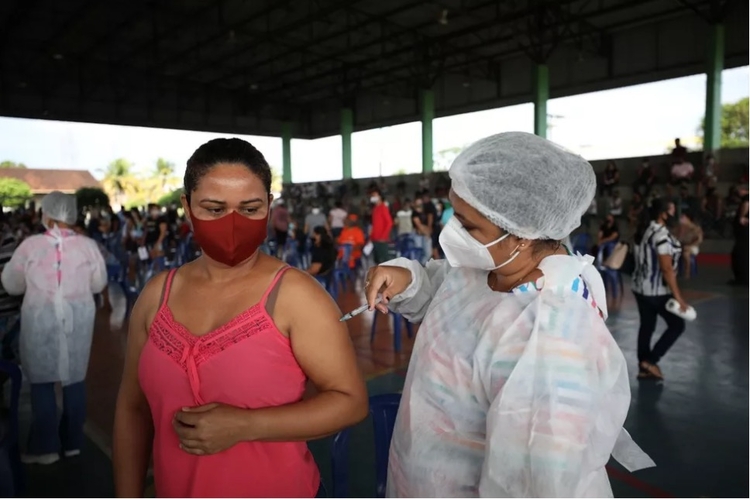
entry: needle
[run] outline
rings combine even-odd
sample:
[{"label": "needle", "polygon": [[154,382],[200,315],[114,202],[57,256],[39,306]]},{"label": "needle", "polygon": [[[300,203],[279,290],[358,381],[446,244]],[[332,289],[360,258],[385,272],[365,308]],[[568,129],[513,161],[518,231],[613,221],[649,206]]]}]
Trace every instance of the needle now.
[{"label": "needle", "polygon": [[[349,320],[358,315],[369,309],[369,305],[366,304],[346,314],[340,318],[340,322],[343,322]],[[378,297],[375,302],[375,305],[382,303],[382,297]]]}]

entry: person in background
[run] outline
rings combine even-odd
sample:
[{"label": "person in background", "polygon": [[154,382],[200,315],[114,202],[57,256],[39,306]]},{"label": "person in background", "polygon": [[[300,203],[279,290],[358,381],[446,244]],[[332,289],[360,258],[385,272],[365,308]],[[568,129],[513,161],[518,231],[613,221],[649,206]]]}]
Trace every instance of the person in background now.
[{"label": "person in background", "polygon": [[313,229],[313,244],[311,250],[311,260],[310,265],[306,272],[312,276],[321,277],[328,275],[333,269],[335,265],[337,257],[337,252],[334,243],[325,227],[318,226]]},{"label": "person in background", "polygon": [[[632,284],[632,288],[636,301],[640,318],[640,325],[638,333],[638,346],[639,378],[664,379],[663,373],[657,364],[684,331],[685,320],[666,310],[666,303],[673,297],[678,303],[682,311],[687,310],[688,305],[682,296],[677,280],[677,272],[682,249],[678,240],[669,231],[677,225],[675,203],[659,199],[653,201],[649,210],[649,216],[643,218],[635,234],[634,258],[635,262]],[[652,348],[652,338],[659,315],[666,321],[667,329]]]},{"label": "person in background", "polygon": [[641,217],[644,209],[644,205],[642,197],[638,191],[634,192],[628,212],[628,222],[631,233],[633,233],[636,228]]},{"label": "person in background", "polygon": [[[346,325],[338,321],[341,313],[335,302],[312,277],[259,250],[267,234],[271,196],[271,169],[262,154],[245,140],[215,139],[199,147],[186,163],[182,203],[202,252],[196,260],[149,279],[131,312],[125,364],[115,412],[113,458],[116,497],[142,497],[152,456],[156,497],[316,497],[320,490],[320,473],[306,443],[356,424],[367,416],[367,394]],[[308,380],[315,386],[315,394],[303,398]]]},{"label": "person in background", "polygon": [[703,231],[701,227],[695,223],[689,212],[685,211],[681,213],[680,222],[673,231],[673,235],[676,237],[682,248],[682,253],[681,257],[683,278],[688,279],[691,277],[691,265],[692,259],[698,255],[700,245],[703,240]]},{"label": "person in background", "polygon": [[[55,191],[42,198],[43,223],[47,228],[47,232],[27,238],[16,250],[2,272],[2,285],[9,294],[24,296],[21,312],[20,353],[25,375],[31,384],[32,419],[28,452],[23,458],[24,463],[50,464],[59,460],[61,447],[66,458],[80,454],[84,441],[83,428],[86,418],[86,397],[85,380],[93,334],[96,309],[93,295],[101,292],[107,284],[106,264],[94,240],[76,234],[73,229],[77,216],[76,200],[74,196]],[[56,383],[62,383],[63,401],[62,419],[58,422],[55,388]]]},{"label": "person in background", "polygon": [[683,188],[687,188],[687,186],[693,178],[694,168],[692,164],[684,158],[682,161],[675,160],[672,165],[670,172],[670,182],[668,187],[670,190],[674,187]]},{"label": "person in background", "polygon": [[613,217],[618,218],[623,215],[623,201],[620,195],[619,190],[615,189],[612,194],[610,201],[610,207],[609,212]]},{"label": "person in background", "polygon": [[315,227],[322,226],[330,233],[330,228],[328,224],[327,218],[322,212],[320,207],[316,204],[311,207],[310,212],[305,218],[304,223],[304,233],[311,239],[313,239]]},{"label": "person in background", "polygon": [[643,158],[643,159],[636,172],[636,178],[633,187],[634,192],[638,192],[642,197],[648,197],[656,180],[656,175],[654,170],[651,166],[648,158]]},{"label": "person in background", "polygon": [[674,141],[675,146],[672,150],[672,156],[673,162],[681,163],[687,160],[687,149],[681,145],[681,139],[677,137]]},{"label": "person in background", "polygon": [[696,196],[702,197],[702,193],[713,187],[715,188],[718,181],[719,167],[713,154],[708,154],[705,158],[704,163],[701,169],[700,176],[697,186]]},{"label": "person in background", "polygon": [[592,249],[593,256],[597,256],[600,248],[604,245],[608,243],[619,241],[620,237],[620,233],[618,225],[615,218],[612,214],[609,214],[601,225],[597,235],[597,244]]},{"label": "person in background", "polygon": [[429,228],[428,233],[424,236],[429,239],[428,247],[425,250],[425,258],[428,260],[435,257],[434,254],[436,249],[435,246],[435,241],[438,236],[439,218],[438,210],[431,197],[429,190],[422,190],[422,203],[424,212],[426,216],[426,227]]},{"label": "person in background", "polygon": [[[17,341],[20,330],[20,324],[19,319],[22,301],[22,296],[15,296],[8,293],[3,286],[0,285],[0,359],[7,360],[17,361]],[[18,241],[10,228],[4,220],[0,232],[0,274],[5,266],[10,260],[15,250],[18,246]]]},{"label": "person in background", "polygon": [[734,283],[738,285],[748,286],[749,261],[750,255],[749,231],[748,194],[748,184],[742,184],[736,190],[739,197],[739,206],[736,211],[733,225],[735,242],[731,255],[734,278]]},{"label": "person in background", "polygon": [[432,258],[432,228],[429,215],[425,212],[423,198],[417,198],[414,203],[412,215],[412,222],[415,234],[415,246],[423,249],[423,254],[422,263],[424,264]]},{"label": "person in background", "polygon": [[404,200],[403,207],[396,213],[397,237],[407,236],[413,234],[414,230],[412,219],[412,206],[411,202],[408,198]]},{"label": "person in background", "polygon": [[151,202],[148,206],[148,215],[145,220],[143,238],[141,244],[148,249],[151,259],[164,256],[165,245],[169,234],[169,226],[167,218],[162,212],[161,207],[157,204]]},{"label": "person in background", "polygon": [[338,200],[334,203],[334,208],[329,211],[328,218],[328,222],[331,230],[331,234],[334,240],[338,238],[341,232],[344,227],[344,223],[348,214],[346,210],[343,207],[342,201]]},{"label": "person in background", "polygon": [[282,258],[284,254],[288,236],[290,220],[289,212],[283,199],[276,200],[276,202],[271,214],[271,225],[275,233],[275,238],[277,246],[277,258]]},{"label": "person in background", "polygon": [[[362,256],[362,250],[366,242],[366,238],[364,232],[359,225],[357,215],[353,214],[349,214],[345,222],[345,226],[340,235],[337,242],[340,246],[349,244],[353,247],[348,265],[352,269],[356,268],[357,264],[360,260]],[[343,248],[340,247],[338,257],[343,259]]]},{"label": "person in background", "polygon": [[618,167],[613,160],[608,161],[602,174],[602,179],[600,189],[600,196],[606,196],[611,197],[614,188],[619,184],[620,176]]},{"label": "person in background", "polygon": [[[622,428],[631,402],[626,360],[604,321],[608,317],[603,282],[590,257],[570,256],[559,242],[577,227],[596,189],[596,177],[589,162],[533,134],[513,132],[484,138],[460,152],[449,169],[453,187],[449,195],[455,213],[439,237],[447,259],[430,261],[426,267],[403,257],[369,269],[365,289],[367,304],[381,311],[392,310],[414,323],[420,323],[393,432],[388,463],[387,497],[612,497],[606,467],[611,455],[631,470],[653,465]],[[375,305],[378,295],[385,301]]]},{"label": "person in background", "polygon": [[389,246],[393,221],[388,206],[385,204],[382,192],[379,188],[375,187],[369,191],[370,201],[372,208],[372,222],[370,235],[370,239],[373,244],[373,256],[376,264],[385,262],[389,257]]}]

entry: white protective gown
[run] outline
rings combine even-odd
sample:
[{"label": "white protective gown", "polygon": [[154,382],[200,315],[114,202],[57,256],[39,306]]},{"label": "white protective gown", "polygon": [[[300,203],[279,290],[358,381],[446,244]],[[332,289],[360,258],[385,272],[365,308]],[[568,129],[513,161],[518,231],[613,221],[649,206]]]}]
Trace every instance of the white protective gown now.
[{"label": "white protective gown", "polygon": [[604,467],[611,454],[630,471],[655,465],[622,428],[630,404],[630,390],[625,358],[604,323],[607,312],[603,285],[590,257],[558,255],[544,259],[539,267],[545,275],[535,283],[524,284],[509,293],[494,292],[487,286],[487,271],[450,267],[445,260],[429,262],[426,268],[402,258],[383,264],[410,268],[414,280],[407,290],[390,302],[390,308],[413,322],[422,322],[413,350],[390,450],[387,492],[388,497],[612,497],[612,491]]},{"label": "white protective gown", "polygon": [[72,231],[55,228],[42,235],[36,235],[28,238],[21,243],[2,272],[2,284],[8,293],[16,295],[25,294],[21,309],[20,354],[23,368],[31,383],[61,382],[65,385],[83,381],[87,370],[94,327],[96,308],[93,295],[102,291],[107,284],[106,265],[94,240],[76,234]]}]

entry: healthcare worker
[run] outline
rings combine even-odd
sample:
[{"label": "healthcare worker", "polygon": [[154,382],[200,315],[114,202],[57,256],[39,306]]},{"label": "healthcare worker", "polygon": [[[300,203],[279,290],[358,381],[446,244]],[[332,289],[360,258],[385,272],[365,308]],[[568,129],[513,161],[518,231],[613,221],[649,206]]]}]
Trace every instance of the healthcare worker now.
[{"label": "healthcare worker", "polygon": [[[29,237],[21,243],[2,272],[2,284],[9,294],[24,295],[21,311],[20,355],[23,370],[31,384],[32,421],[26,463],[50,464],[56,462],[60,455],[60,443],[66,458],[78,455],[82,446],[86,404],[84,380],[88,366],[96,309],[93,295],[102,291],[108,282],[105,262],[94,240],[77,234],[73,229],[77,216],[75,197],[55,191],[44,197],[41,203],[43,224],[47,229],[45,233]],[[62,384],[63,402],[62,418],[58,426],[55,386],[58,382]]]},{"label": "healthcare worker", "polygon": [[534,135],[514,132],[484,138],[463,151],[449,168],[452,181],[450,200],[455,212],[439,236],[447,260],[431,261],[425,267],[401,257],[369,270],[364,291],[372,308],[379,293],[389,308],[422,325],[415,342],[390,449],[387,494],[392,497],[612,497],[612,492],[604,467],[611,454],[630,470],[654,465],[622,428],[631,399],[625,358],[605,325],[607,314],[604,287],[590,257],[570,255],[559,242],[576,228],[595,194],[596,177],[586,160]]}]

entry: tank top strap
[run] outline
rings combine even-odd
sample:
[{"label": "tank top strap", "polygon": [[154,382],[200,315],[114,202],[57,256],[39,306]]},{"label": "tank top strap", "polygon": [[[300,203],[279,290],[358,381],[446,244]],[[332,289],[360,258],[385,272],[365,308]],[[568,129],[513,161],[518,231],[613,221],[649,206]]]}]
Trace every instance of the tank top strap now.
[{"label": "tank top strap", "polygon": [[178,269],[174,268],[169,271],[166,277],[163,288],[160,303],[159,310],[163,309],[166,306],[171,289],[173,279]]},{"label": "tank top strap", "polygon": [[278,282],[285,272],[292,268],[290,265],[285,265],[277,271],[275,276],[269,285],[261,299],[260,304],[264,309],[269,296],[277,286]]}]

